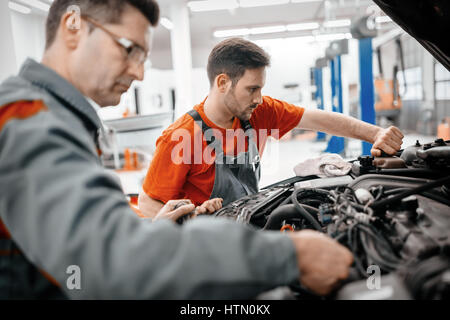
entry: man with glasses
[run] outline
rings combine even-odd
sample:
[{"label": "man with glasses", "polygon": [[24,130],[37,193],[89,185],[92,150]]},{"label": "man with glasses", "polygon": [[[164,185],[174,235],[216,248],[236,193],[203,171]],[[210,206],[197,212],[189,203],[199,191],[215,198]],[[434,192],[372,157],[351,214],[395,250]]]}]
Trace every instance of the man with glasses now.
[{"label": "man with glasses", "polygon": [[[94,108],[118,104],[121,96],[134,80],[142,80],[144,71],[143,64],[149,50],[149,27],[157,23],[159,12],[157,3],[152,0],[55,0],[50,8],[46,28],[46,47],[41,64],[31,59],[25,62],[18,75],[7,79],[0,88],[0,298],[81,298],[190,299],[251,298],[268,289],[293,283],[299,279],[304,286],[319,294],[327,294],[343,279],[347,277],[352,259],[350,252],[332,239],[313,231],[303,231],[285,235],[278,232],[263,232],[226,220],[207,217],[192,220],[182,227],[167,219],[154,222],[137,217],[130,208],[118,182],[105,171],[98,158],[96,142],[101,123]],[[180,216],[194,210],[194,205],[185,205],[173,211],[176,202],[169,202],[161,210],[161,215]],[[79,7],[81,15],[67,9],[74,4]]]},{"label": "man with glasses", "polygon": [[[123,48],[124,57],[138,69],[131,72],[128,77],[125,75],[117,80],[117,85],[119,90],[127,91],[131,84],[135,79],[139,80],[143,80],[143,66],[148,57],[150,45],[147,40],[151,38],[149,34],[145,35],[145,39],[141,40],[142,44],[140,44],[125,37],[121,37],[106,28],[100,23],[87,15],[84,14],[79,17],[89,23],[91,27],[100,29],[108,35],[121,47]],[[213,213],[214,212],[222,207],[222,198],[212,198],[195,207],[195,214]],[[186,209],[177,211],[165,209],[163,210],[159,210],[156,215],[152,215],[154,221],[163,218],[168,218],[176,221]],[[89,98],[86,99],[94,106],[98,105]],[[173,207],[180,201],[171,201]],[[186,199],[187,203],[191,203],[191,201]],[[96,107],[97,111],[100,107]],[[115,105],[119,102],[113,104]]]}]

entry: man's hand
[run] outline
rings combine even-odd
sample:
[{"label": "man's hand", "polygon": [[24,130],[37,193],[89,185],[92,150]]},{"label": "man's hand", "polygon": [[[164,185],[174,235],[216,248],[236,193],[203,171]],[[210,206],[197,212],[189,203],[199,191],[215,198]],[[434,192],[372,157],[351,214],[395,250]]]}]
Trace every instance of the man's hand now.
[{"label": "man's hand", "polygon": [[370,153],[374,156],[381,156],[381,150],[391,155],[395,154],[400,149],[402,144],[402,140],[404,136],[398,128],[394,126],[390,126],[389,128],[385,129],[381,128],[376,135],[374,141],[373,146]]},{"label": "man's hand", "polygon": [[310,230],[305,230],[297,232],[287,234],[293,240],[296,250],[298,263],[300,271],[300,282],[306,287],[312,291],[320,295],[325,295],[331,292],[339,283],[339,281],[347,278],[349,274],[349,268],[353,261],[353,257],[350,251],[333,239],[319,232]]},{"label": "man's hand", "polygon": [[[192,201],[185,199],[180,200],[169,200],[157,214],[153,219],[153,221],[164,219],[169,219],[175,222],[179,218],[191,212],[195,209],[195,205],[190,202]],[[176,210],[175,207],[180,204],[180,205]],[[183,206],[182,203],[186,203]]]},{"label": "man's hand", "polygon": [[195,218],[198,214],[213,213],[222,208],[223,198],[215,198],[205,201],[201,206],[195,207],[190,200],[186,199],[176,200],[171,200],[167,202],[165,206],[161,209],[153,219],[153,221],[164,219],[169,219],[175,222],[179,218],[184,216],[190,213],[195,210],[194,215],[190,218]]},{"label": "man's hand", "polygon": [[208,213],[213,213],[218,210],[222,208],[223,199],[221,198],[215,198],[205,201],[200,207],[199,205],[196,209],[196,215]]}]

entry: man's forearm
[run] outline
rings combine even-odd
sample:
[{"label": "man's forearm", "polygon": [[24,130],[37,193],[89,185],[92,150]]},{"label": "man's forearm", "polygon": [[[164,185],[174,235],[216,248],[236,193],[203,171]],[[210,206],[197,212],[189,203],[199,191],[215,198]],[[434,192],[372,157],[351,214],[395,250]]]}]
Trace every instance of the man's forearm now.
[{"label": "man's forearm", "polygon": [[325,132],[332,135],[353,138],[366,141],[373,144],[376,136],[380,129],[379,127],[339,113],[316,110],[306,110],[300,122],[297,127],[303,129],[309,129],[311,130]]},{"label": "man's forearm", "polygon": [[142,190],[141,191],[138,200],[138,206],[142,214],[143,214],[148,217],[153,218],[154,218],[164,205],[165,204],[158,200],[156,200],[150,197]]}]

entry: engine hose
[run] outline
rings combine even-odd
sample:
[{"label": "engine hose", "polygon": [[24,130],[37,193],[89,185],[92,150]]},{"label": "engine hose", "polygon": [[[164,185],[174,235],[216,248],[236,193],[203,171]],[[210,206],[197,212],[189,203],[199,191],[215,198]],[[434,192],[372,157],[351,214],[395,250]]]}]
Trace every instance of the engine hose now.
[{"label": "engine hose", "polygon": [[[429,192],[423,192],[419,193],[425,197],[426,197],[441,203],[446,205],[450,206],[450,201],[445,198],[442,197]],[[397,189],[393,189],[386,191],[385,190],[385,195],[389,195],[397,193],[402,191],[409,190],[411,189],[409,188],[395,188]]]},{"label": "engine hose", "polygon": [[291,197],[290,196],[286,198],[280,205],[281,206],[288,204],[289,204],[293,201],[291,201]]},{"label": "engine hose", "polygon": [[[323,231],[318,223],[306,210],[302,213],[298,211],[294,204],[288,204],[286,205],[280,206],[271,213],[268,220],[262,230],[276,230],[280,229],[283,221],[286,220],[296,218],[303,218],[310,222],[318,231]],[[317,224],[314,225],[313,220]],[[306,211],[306,216],[304,213]],[[317,225],[319,227],[318,230]]]},{"label": "engine hose", "polygon": [[443,289],[440,293],[436,284],[436,279],[441,285],[445,285],[441,277],[450,267],[450,260],[448,256],[442,255],[438,255],[419,262],[415,261],[401,268],[400,273],[404,281],[416,299],[434,299],[443,298],[435,295],[444,294]]},{"label": "engine hose", "polygon": [[319,223],[305,208],[311,208],[315,209],[315,211],[314,212],[317,216],[318,210],[312,207],[307,206],[300,204],[297,198],[296,197],[292,197],[292,199],[294,206],[301,215],[317,230],[323,232],[322,229],[321,225]]},{"label": "engine hose", "polygon": [[424,191],[440,186],[448,182],[450,182],[450,176],[447,176],[443,178],[435,181],[430,182],[420,186],[406,191],[387,199],[377,201],[371,205],[370,206],[372,209],[377,210],[385,207],[402,199],[414,194],[419,194]]},{"label": "engine hose", "polygon": [[301,197],[299,198],[311,198],[312,195],[321,196],[321,198],[326,199],[330,199],[331,192],[327,190],[323,189],[307,188],[302,188],[294,191],[290,197],[298,199],[300,195]]}]

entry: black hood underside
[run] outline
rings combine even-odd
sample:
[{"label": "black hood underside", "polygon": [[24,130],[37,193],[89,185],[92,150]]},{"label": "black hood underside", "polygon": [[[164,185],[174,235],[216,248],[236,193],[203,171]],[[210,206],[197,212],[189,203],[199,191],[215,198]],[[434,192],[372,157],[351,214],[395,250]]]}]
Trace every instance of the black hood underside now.
[{"label": "black hood underside", "polygon": [[450,71],[450,1],[448,0],[373,0],[392,20],[413,37],[443,65],[446,69]]}]

